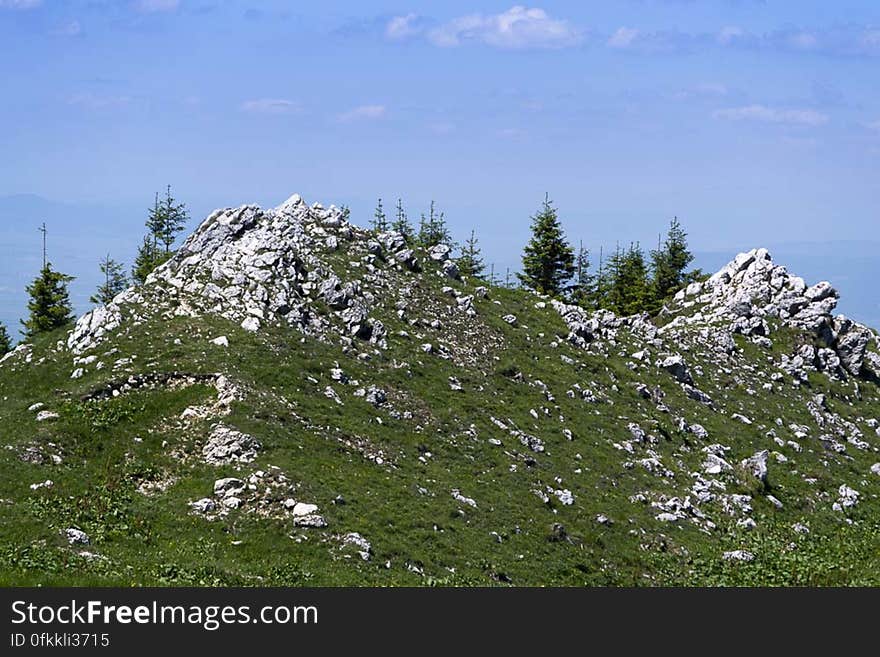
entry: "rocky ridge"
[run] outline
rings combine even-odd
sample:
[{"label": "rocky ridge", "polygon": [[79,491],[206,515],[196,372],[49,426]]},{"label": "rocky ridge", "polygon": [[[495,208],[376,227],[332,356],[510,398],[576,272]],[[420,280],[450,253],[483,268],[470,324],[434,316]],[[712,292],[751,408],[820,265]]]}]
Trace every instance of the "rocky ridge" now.
[{"label": "rocky ridge", "polygon": [[[397,232],[379,234],[351,225],[339,209],[308,204],[297,195],[272,210],[250,205],[212,212],[172,259],[152,274],[144,287],[126,290],[110,304],[82,316],[68,336],[47,350],[24,344],[3,360],[0,371],[17,377],[58,360],[82,404],[101,405],[163,390],[214,389],[208,397],[165,418],[148,433],[165,436],[160,449],[173,460],[138,480],[137,491],[159,503],[202,467],[210,473],[186,498],[185,514],[210,523],[234,522],[244,515],[286,523],[297,543],[318,535],[339,556],[348,548],[366,564],[388,544],[380,529],[343,521],[344,497],[313,492],[324,470],[304,477],[302,457],[276,467],[279,446],[306,435],[332,443],[341,460],[327,471],[365,466],[356,477],[378,477],[367,489],[345,493],[363,505],[379,482],[404,477],[413,505],[445,499],[466,524],[484,515],[499,546],[528,530],[495,525],[496,492],[507,489],[518,507],[541,506],[529,523],[548,514],[553,544],[578,545],[572,526],[585,516],[602,531],[627,531],[642,551],[676,541],[671,532],[690,528],[720,541],[737,537],[719,559],[734,566],[762,562],[745,536],[772,526],[775,513],[800,537],[814,509],[830,515],[832,523],[854,524],[877,496],[879,412],[861,405],[863,392],[873,396],[880,371],[877,333],[834,312],[839,295],[828,282],[809,286],[758,249],[739,255],[718,273],[679,292],[656,318],[594,312],[524,292],[497,289],[461,278],[447,245],[413,250]],[[54,431],[67,421],[71,407],[45,399],[28,399],[24,407],[43,438],[8,446],[19,462],[38,467],[67,467],[69,447]],[[150,341],[197,354],[187,371],[147,349],[133,352],[126,343],[152,333]],[[274,376],[296,352],[310,352],[311,343],[323,344],[333,356],[306,361],[292,384]],[[261,360],[279,359],[268,377],[239,364],[238,350],[247,343],[262,344]],[[29,485],[34,494],[62,494],[53,478]],[[407,557],[405,572],[427,577],[424,564]],[[177,322],[192,327],[184,334],[156,328]],[[395,558],[384,553],[378,564],[393,564]],[[640,513],[661,529],[645,528]],[[442,533],[443,522],[434,516],[434,532]]]}]

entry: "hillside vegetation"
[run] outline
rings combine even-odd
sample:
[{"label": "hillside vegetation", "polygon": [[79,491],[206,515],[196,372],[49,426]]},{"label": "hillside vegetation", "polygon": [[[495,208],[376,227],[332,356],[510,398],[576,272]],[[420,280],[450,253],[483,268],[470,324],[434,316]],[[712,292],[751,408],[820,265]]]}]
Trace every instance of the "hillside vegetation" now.
[{"label": "hillside vegetation", "polygon": [[274,210],[247,206],[213,212],[175,255],[135,287],[80,319],[75,327],[37,336],[0,362],[0,585],[196,585],[200,586],[341,585],[880,585],[880,351],[874,331],[832,313],[838,296],[829,284],[807,285],[760,249],[741,255],[707,281],[688,284],[655,318],[586,311],[527,291],[500,288],[460,274],[445,245],[412,249],[399,233],[358,229],[337,208],[310,207],[296,195]]}]

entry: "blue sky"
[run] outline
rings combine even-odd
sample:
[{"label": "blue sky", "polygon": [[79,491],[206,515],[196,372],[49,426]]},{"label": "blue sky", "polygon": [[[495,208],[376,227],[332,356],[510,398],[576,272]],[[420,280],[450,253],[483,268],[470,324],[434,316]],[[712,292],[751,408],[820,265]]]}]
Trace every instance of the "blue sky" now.
[{"label": "blue sky", "polygon": [[[38,222],[48,220],[53,260],[79,277],[73,293],[83,311],[103,252],[130,259],[153,193],[170,182],[198,220],[215,207],[253,202],[274,206],[295,191],[309,199],[351,206],[355,221],[366,222],[379,195],[390,205],[401,196],[414,218],[435,197],[459,238],[476,228],[489,260],[515,268],[529,220],[546,190],[556,200],[570,238],[596,250],[633,239],[650,245],[672,215],[681,217],[706,266],[720,264],[736,251],[770,243],[814,263],[807,274],[830,279],[857,299],[846,311],[880,325],[880,305],[870,283],[876,276],[878,171],[880,164],[880,3],[870,1],[622,0],[611,2],[541,2],[516,7],[513,2],[259,2],[231,0],[0,0],[0,148],[0,320],[10,324],[23,312],[20,288],[38,259]],[[867,269],[846,269],[853,248]]]}]

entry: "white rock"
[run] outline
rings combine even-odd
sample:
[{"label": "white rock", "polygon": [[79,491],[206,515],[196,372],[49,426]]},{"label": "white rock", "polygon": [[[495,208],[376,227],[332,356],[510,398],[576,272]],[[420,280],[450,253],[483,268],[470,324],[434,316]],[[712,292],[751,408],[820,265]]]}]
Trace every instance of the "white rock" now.
[{"label": "white rock", "polygon": [[248,317],[241,323],[241,327],[246,331],[253,333],[259,331],[261,325],[259,319],[255,317]]},{"label": "white rock", "polygon": [[318,505],[299,502],[294,505],[292,512],[294,516],[309,516],[315,514],[318,510]]},{"label": "white rock", "polygon": [[208,498],[204,498],[190,503],[190,507],[195,511],[203,514],[211,512],[216,509],[216,504],[212,499]]},{"label": "white rock", "polygon": [[71,527],[66,529],[65,532],[67,540],[70,545],[79,544],[84,545],[88,545],[90,542],[89,536],[80,529]]},{"label": "white rock", "polygon": [[453,489],[451,494],[454,499],[460,503],[476,508],[477,504],[475,500],[471,498],[465,496],[457,489]]}]

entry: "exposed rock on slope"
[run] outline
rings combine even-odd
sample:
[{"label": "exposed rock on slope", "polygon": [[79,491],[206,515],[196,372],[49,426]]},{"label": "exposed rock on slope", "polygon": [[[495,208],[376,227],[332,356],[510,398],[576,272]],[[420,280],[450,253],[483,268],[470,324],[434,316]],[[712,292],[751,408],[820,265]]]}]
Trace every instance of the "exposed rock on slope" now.
[{"label": "exposed rock on slope", "polygon": [[[212,212],[174,257],[151,275],[143,289],[132,288],[119,295],[112,303],[86,314],[78,322],[67,344],[77,354],[94,346],[126,319],[139,321],[141,307],[151,304],[174,306],[173,314],[195,316],[209,312],[240,323],[245,330],[258,331],[264,323],[282,322],[310,335],[319,335],[329,328],[328,320],[315,311],[318,303],[328,306],[344,328],[344,334],[382,346],[386,336],[383,324],[369,316],[376,297],[368,288],[382,276],[383,267],[372,264],[381,260],[395,268],[413,271],[419,269],[419,261],[398,233],[373,234],[348,222],[337,207],[309,206],[296,194],[274,210],[250,205]],[[342,248],[352,256],[363,256],[363,280],[343,281],[327,262],[326,255]],[[440,245],[429,255],[451,279],[459,277],[448,246]]]},{"label": "exposed rock on slope", "polygon": [[[715,275],[680,292],[658,316],[619,317],[461,278],[446,244],[427,250],[409,246],[399,233],[375,233],[350,224],[335,207],[308,206],[296,195],[276,209],[245,206],[214,212],[148,282],[84,316],[68,336],[21,346],[0,362],[0,427],[7,449],[0,451],[0,480],[15,499],[0,503],[0,523],[12,523],[38,550],[69,550],[63,532],[72,526],[87,533],[101,568],[119,568],[128,584],[172,576],[187,584],[209,576],[195,560],[211,549],[224,583],[578,583],[671,583],[717,567],[755,577],[775,558],[780,571],[837,562],[824,557],[785,562],[789,551],[821,549],[846,531],[858,548],[851,559],[877,559],[873,519],[880,510],[880,398],[877,337],[873,330],[833,313],[839,295],[827,282],[811,286],[774,263],[763,248],[740,255]],[[0,574],[12,553],[0,535]],[[109,571],[84,570],[113,584]]]},{"label": "exposed rock on slope", "polygon": [[806,367],[824,371],[833,376],[880,377],[880,355],[868,348],[878,346],[878,338],[873,330],[842,315],[832,316],[840,295],[827,281],[808,287],[802,278],[790,275],[784,266],[774,265],[767,249],[757,249],[741,254],[703,283],[693,283],[676,294],[672,305],[663,312],[672,319],[658,328],[646,316],[618,317],[606,311],[589,313],[575,306],[554,302],[554,306],[562,315],[571,330],[570,339],[586,347],[593,341],[613,342],[621,328],[644,341],[645,345],[672,352],[676,351],[675,344],[699,342],[720,352],[730,353],[734,347],[732,336],[738,334],[749,337],[758,345],[771,346],[773,328],[787,327],[806,331],[816,336],[819,345],[804,345],[803,349],[790,357],[794,371]]}]

